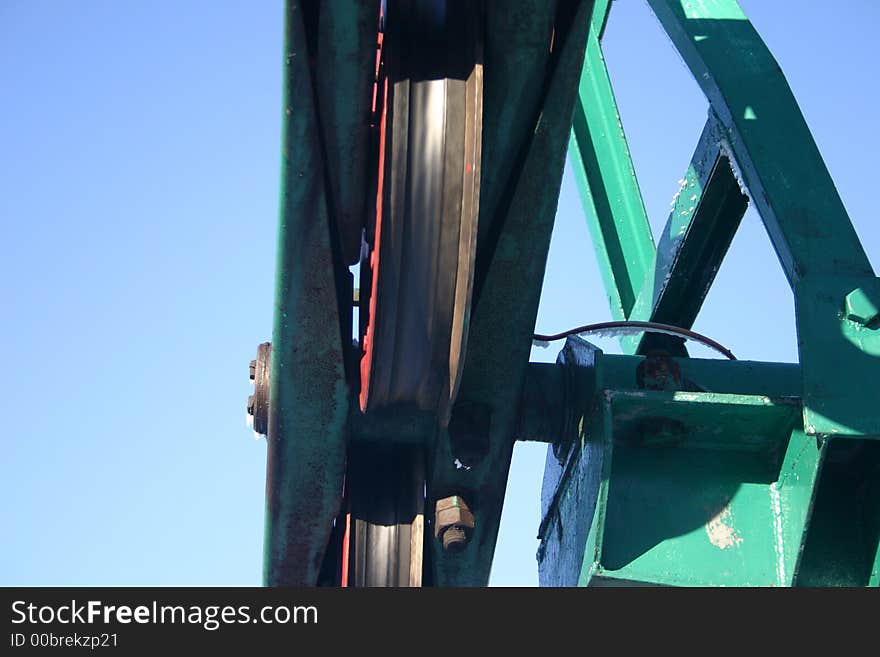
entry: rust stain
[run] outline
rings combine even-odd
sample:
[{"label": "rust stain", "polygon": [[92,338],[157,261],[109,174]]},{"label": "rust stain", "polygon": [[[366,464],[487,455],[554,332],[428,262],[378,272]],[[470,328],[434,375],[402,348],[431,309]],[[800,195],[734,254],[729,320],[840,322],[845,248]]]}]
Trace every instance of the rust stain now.
[{"label": "rust stain", "polygon": [[742,542],[742,538],[737,534],[732,522],[731,513],[729,507],[726,503],[721,509],[711,516],[705,526],[706,532],[710,542],[716,547],[723,550],[736,546]]}]

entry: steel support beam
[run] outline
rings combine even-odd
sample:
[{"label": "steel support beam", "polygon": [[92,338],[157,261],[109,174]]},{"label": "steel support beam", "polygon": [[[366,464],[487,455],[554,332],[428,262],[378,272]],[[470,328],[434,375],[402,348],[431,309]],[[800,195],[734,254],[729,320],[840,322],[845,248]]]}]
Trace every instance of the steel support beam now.
[{"label": "steel support beam", "polygon": [[643,202],[599,41],[611,5],[606,1],[597,4],[586,45],[585,60],[578,88],[578,99],[575,105],[569,150],[570,160],[578,187],[614,319],[627,319],[630,315],[643,282],[650,271],[655,249]]},{"label": "steel support beam", "polygon": [[547,402],[538,394],[525,394],[524,403],[543,405],[523,413],[522,437],[545,440],[553,445],[548,451],[542,499],[541,545],[538,557],[542,585],[851,586],[877,585],[877,552],[880,547],[880,441],[818,439],[803,432],[798,365],[665,358],[666,371],[673,372],[678,389],[651,389],[640,374],[653,358],[606,355],[582,340],[570,337],[559,357],[555,377],[545,364],[530,366],[527,387],[545,386],[566,403]]},{"label": "steel support beam", "polygon": [[795,290],[795,301],[800,358],[804,374],[804,413],[805,429],[810,435],[880,438],[880,409],[877,404],[876,386],[858,384],[880,380],[880,328],[848,314],[846,301],[855,294],[864,293],[880,308],[880,279],[870,277],[812,276],[800,280]]},{"label": "steel support beam", "polygon": [[[459,395],[449,430],[440,433],[431,467],[428,489],[435,500],[448,495],[462,495],[475,517],[475,530],[465,550],[455,554],[445,553],[437,541],[433,541],[434,583],[440,586],[486,585],[489,576],[499,525],[513,445],[522,383],[528,360],[564,164],[578,77],[583,67],[583,54],[593,9],[593,0],[571,0],[559,3],[553,53],[546,78],[540,112],[534,125],[526,127],[529,137],[521,154],[522,163],[507,186],[512,192],[507,202],[498,206],[503,215],[494,218],[492,233],[479,248],[487,249],[478,260],[478,273],[468,339],[468,349]],[[485,452],[472,460],[455,454],[463,434],[476,434],[486,441]],[[493,115],[487,97],[484,114]],[[498,4],[495,10],[504,11],[507,5]],[[491,73],[487,62],[486,85]]]},{"label": "steel support beam", "polygon": [[486,248],[503,223],[514,185],[518,179],[515,169],[522,166],[521,156],[529,145],[529,137],[543,107],[550,48],[559,2],[555,0],[490,0],[486,3],[485,20],[482,151],[481,156],[480,218],[478,224],[478,256],[492,250]]},{"label": "steel support beam", "polygon": [[369,155],[369,133],[365,126],[366,117],[370,116],[375,66],[379,9],[379,0],[335,0],[327,3],[315,3],[314,13],[319,22],[313,29],[317,38],[315,65],[315,89],[318,105],[318,119],[323,147],[329,214],[338,235],[340,248],[345,262],[350,265],[358,262],[361,248],[361,227],[367,192],[367,174],[373,163]]},{"label": "steel support beam", "polygon": [[872,567],[871,575],[869,581],[869,586],[880,587],[880,545],[878,545]]},{"label": "steel support beam", "polygon": [[[632,256],[632,235],[644,229],[640,216],[619,227],[594,193],[618,185],[625,165],[606,176],[575,125],[572,152],[582,169],[580,186],[614,315],[691,326],[745,209],[746,199],[729,165],[732,160],[760,213],[795,295],[801,366],[732,363],[689,359],[609,357],[580,341],[569,340],[559,359],[561,374],[530,370],[524,400],[561,417],[552,422],[534,408],[522,413],[521,438],[551,441],[545,474],[539,560],[542,584],[816,585],[877,585],[880,542],[880,440],[880,420],[874,388],[853,383],[877,380],[880,370],[880,287],[781,70],[734,0],[648,0],[710,102],[710,118],[658,248],[647,264]],[[633,275],[651,270],[627,308]],[[579,383],[585,397],[578,400],[567,381],[593,377],[593,385]],[[650,350],[655,343],[636,339],[624,345],[629,352]],[[566,400],[561,411],[538,388],[549,388]],[[612,98],[605,98],[605,111],[617,113]],[[580,133],[596,139],[587,122]],[[595,181],[582,171],[593,167]]]},{"label": "steel support beam", "polygon": [[871,322],[854,319],[844,311],[849,298],[860,291],[876,308],[880,307],[880,286],[781,69],[735,0],[649,0],[649,3],[725,127],[725,137],[770,236],[795,295],[800,358],[804,375],[804,429],[808,434],[822,436],[880,437],[880,419],[873,393],[864,388],[853,390],[852,380],[874,380],[880,373],[880,332]]},{"label": "steel support beam", "polygon": [[285,31],[281,190],[271,368],[264,552],[264,584],[271,586],[315,586],[334,518],[339,511],[345,467],[346,424],[349,396],[344,373],[344,351],[338,299],[351,299],[350,281],[347,297],[339,293],[342,278],[326,202],[325,162],[322,152],[306,30],[306,10],[317,11],[316,6],[291,0],[286,4]]},{"label": "steel support beam", "polygon": [[815,275],[840,275],[873,276],[873,271],[791,90],[778,64],[735,0],[648,0],[651,7],[727,130],[727,137],[746,184],[767,228],[792,287],[803,277]]},{"label": "steel support beam", "polygon": [[[722,150],[722,126],[711,112],[674,202],[672,210],[660,239],[655,257],[628,319],[658,322],[691,329],[747,207],[748,199],[742,192],[731,168],[730,158]],[[672,355],[687,355],[683,340],[664,335],[643,334],[622,338],[629,352],[646,353],[652,349],[661,348]]]},{"label": "steel support beam", "polygon": [[[874,576],[872,565],[880,536],[878,474],[880,466],[880,444],[868,441],[835,444],[808,436],[800,429],[799,369],[797,365],[690,359],[669,359],[681,385],[693,385],[701,391],[647,390],[637,373],[651,358],[607,356],[583,341],[572,338],[560,354],[557,379],[565,380],[566,430],[548,452],[542,500],[541,545],[538,556],[541,581],[543,585],[752,585],[767,586],[869,584]],[[537,379],[550,380],[544,365]]]}]

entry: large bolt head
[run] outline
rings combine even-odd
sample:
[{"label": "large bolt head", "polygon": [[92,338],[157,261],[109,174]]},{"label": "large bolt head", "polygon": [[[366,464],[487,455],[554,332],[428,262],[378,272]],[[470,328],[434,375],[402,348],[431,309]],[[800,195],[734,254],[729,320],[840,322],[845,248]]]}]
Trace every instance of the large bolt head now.
[{"label": "large bolt head", "polygon": [[437,500],[435,507],[435,537],[442,541],[446,550],[454,550],[463,548],[475,526],[474,516],[463,499],[456,495]]},{"label": "large bolt head", "polygon": [[270,380],[271,343],[261,343],[258,348],[257,358],[250,361],[249,367],[250,377],[254,384],[254,393],[248,399],[248,414],[253,423],[252,428],[258,435],[266,435],[268,431]]},{"label": "large bolt head", "polygon": [[880,279],[876,279],[873,285],[866,285],[852,290],[845,298],[846,317],[850,320],[871,328],[876,328],[880,323]]}]

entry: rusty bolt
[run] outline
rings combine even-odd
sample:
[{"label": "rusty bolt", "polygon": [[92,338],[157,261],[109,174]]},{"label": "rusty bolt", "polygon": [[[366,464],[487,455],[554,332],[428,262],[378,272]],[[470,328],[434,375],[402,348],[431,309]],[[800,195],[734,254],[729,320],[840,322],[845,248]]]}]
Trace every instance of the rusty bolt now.
[{"label": "rusty bolt", "polygon": [[460,551],[465,547],[475,526],[474,517],[467,505],[462,497],[455,495],[437,500],[435,507],[435,537],[442,541],[444,549],[451,552]]},{"label": "rusty bolt", "polygon": [[258,346],[257,358],[249,362],[249,376],[254,385],[254,393],[247,398],[247,412],[254,431],[259,435],[266,435],[268,430],[269,402],[271,343],[263,343]]},{"label": "rusty bolt", "polygon": [[680,366],[667,352],[660,350],[653,350],[648,353],[646,358],[638,365],[636,372],[637,384],[639,388],[651,390],[680,390],[682,386],[682,376]]}]

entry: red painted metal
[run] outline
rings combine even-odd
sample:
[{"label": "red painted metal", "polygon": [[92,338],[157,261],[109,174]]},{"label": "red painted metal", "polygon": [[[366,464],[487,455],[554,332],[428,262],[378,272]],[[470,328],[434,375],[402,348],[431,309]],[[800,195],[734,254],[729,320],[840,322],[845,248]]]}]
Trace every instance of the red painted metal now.
[{"label": "red painted metal", "polygon": [[[382,99],[381,116],[379,122],[379,145],[375,232],[370,260],[372,272],[372,292],[369,303],[369,321],[363,341],[363,353],[360,364],[361,380],[361,386],[359,398],[360,407],[363,412],[366,408],[368,399],[372,362],[377,293],[378,285],[379,259],[383,218],[383,202],[385,159],[387,106],[388,92],[388,79],[381,80],[382,90]],[[379,42],[381,46],[381,34]]]},{"label": "red painted metal", "polygon": [[351,513],[347,513],[345,523],[346,521],[345,531],[343,536],[341,556],[341,576],[340,587],[348,587],[349,562],[350,546]]}]

